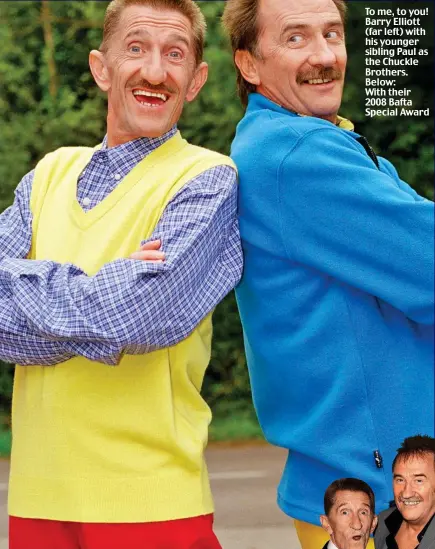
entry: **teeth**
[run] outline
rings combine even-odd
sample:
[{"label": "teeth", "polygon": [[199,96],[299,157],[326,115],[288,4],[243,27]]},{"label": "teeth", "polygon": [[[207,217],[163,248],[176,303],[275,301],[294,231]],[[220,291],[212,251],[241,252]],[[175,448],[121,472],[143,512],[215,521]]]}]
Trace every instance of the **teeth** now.
[{"label": "teeth", "polygon": [[163,100],[164,101],[166,101],[168,97],[166,95],[159,93],[150,92],[141,90],[134,90],[133,93],[133,95],[140,95],[152,97],[157,97]]},{"label": "teeth", "polygon": [[312,79],[307,81],[309,82],[307,83],[312,84],[318,84],[327,83],[332,81],[332,79]]},{"label": "teeth", "polygon": [[140,106],[145,106],[155,108],[157,108],[159,105],[149,103],[145,102],[139,102]]},{"label": "teeth", "polygon": [[408,502],[402,501],[402,503],[406,506],[414,506],[420,503],[419,501],[412,501]]}]

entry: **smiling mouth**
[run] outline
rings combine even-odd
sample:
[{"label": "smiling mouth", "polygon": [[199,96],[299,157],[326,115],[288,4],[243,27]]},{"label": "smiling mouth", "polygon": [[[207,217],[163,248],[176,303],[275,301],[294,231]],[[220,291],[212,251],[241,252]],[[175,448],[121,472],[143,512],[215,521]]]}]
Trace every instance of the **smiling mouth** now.
[{"label": "smiling mouth", "polygon": [[333,81],[333,79],[311,79],[307,80],[304,80],[303,83],[305,84],[316,85],[329,83]]},{"label": "smiling mouth", "polygon": [[302,85],[304,84],[316,86],[323,86],[331,83],[336,80],[341,81],[343,77],[343,73],[337,68],[326,67],[320,70],[316,70],[314,69],[305,71],[297,74],[296,79],[297,84]]},{"label": "smiling mouth", "polygon": [[407,501],[401,500],[401,503],[406,506],[409,507],[415,506],[422,502],[418,501]]},{"label": "smiling mouth", "polygon": [[169,96],[166,94],[159,92],[152,92],[144,90],[136,89],[133,91],[133,95],[138,103],[144,106],[151,107],[158,107],[164,104],[168,100]]}]

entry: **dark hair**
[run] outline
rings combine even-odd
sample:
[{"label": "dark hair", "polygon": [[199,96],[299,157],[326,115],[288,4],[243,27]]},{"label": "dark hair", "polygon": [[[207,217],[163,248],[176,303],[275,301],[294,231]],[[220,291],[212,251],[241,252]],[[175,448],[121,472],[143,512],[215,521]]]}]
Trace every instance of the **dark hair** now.
[{"label": "dark hair", "polygon": [[352,478],[342,478],[331,483],[326,490],[324,496],[324,506],[325,514],[329,516],[330,511],[334,504],[337,492],[341,491],[362,492],[368,496],[370,504],[370,509],[373,515],[375,514],[375,496],[373,491],[369,485],[360,479]]},{"label": "dark hair", "polygon": [[[223,25],[230,39],[234,57],[236,50],[245,50],[251,53],[254,57],[261,58],[258,48],[258,37],[259,31],[258,16],[260,0],[227,0],[223,16]],[[244,79],[236,64],[235,66],[237,77],[237,88],[239,96],[243,105],[247,106],[248,97],[249,93],[255,91],[256,87]],[[339,12],[341,18],[344,24],[347,8],[345,0],[332,0]]]},{"label": "dark hair", "polygon": [[435,465],[435,439],[427,435],[418,435],[405,438],[397,452],[397,454],[393,461],[392,468],[394,470],[397,461],[402,460],[406,461],[409,459],[416,457],[423,457],[432,454],[434,461],[434,467]]}]

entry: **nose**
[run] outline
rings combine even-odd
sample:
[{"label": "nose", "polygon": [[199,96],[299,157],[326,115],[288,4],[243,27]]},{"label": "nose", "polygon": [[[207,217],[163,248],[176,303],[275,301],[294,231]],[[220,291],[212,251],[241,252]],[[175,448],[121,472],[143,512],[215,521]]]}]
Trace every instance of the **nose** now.
[{"label": "nose", "polygon": [[309,59],[310,64],[314,66],[319,65],[326,67],[330,67],[334,65],[337,60],[336,55],[325,38],[323,36],[318,39],[313,47],[313,50]]},{"label": "nose", "polygon": [[166,81],[166,71],[159,51],[154,51],[151,55],[147,56],[142,65],[141,72],[141,76],[150,83],[154,85],[158,85]]},{"label": "nose", "polygon": [[357,530],[357,531],[362,529],[362,522],[360,518],[356,513],[352,518],[351,523],[350,525],[353,530]]},{"label": "nose", "polygon": [[406,498],[411,498],[414,494],[410,483],[406,483],[401,494],[403,498],[408,499]]}]

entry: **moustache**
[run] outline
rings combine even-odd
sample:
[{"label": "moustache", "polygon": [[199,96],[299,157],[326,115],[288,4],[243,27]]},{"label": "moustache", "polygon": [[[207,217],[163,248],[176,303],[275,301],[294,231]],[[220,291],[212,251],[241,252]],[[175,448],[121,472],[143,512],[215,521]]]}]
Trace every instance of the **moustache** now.
[{"label": "moustache", "polygon": [[324,68],[322,69],[298,74],[296,78],[296,83],[301,84],[309,80],[321,79],[324,80],[338,80],[342,78],[342,72],[339,70],[331,68]]},{"label": "moustache", "polygon": [[142,80],[137,82],[132,83],[127,86],[131,89],[138,88],[145,88],[151,92],[172,94],[177,91],[171,88],[164,84],[159,85],[155,85],[145,80]]}]

